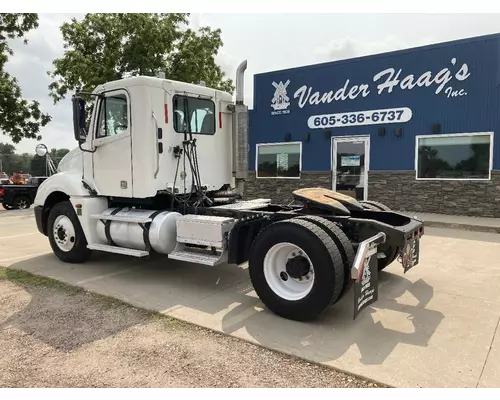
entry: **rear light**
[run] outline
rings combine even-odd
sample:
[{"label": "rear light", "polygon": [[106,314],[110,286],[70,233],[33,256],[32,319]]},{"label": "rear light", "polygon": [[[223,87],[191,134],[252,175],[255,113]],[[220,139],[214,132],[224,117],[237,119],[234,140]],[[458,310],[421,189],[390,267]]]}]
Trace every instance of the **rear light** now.
[{"label": "rear light", "polygon": [[222,128],[222,112],[219,112],[219,126],[221,130]]},{"label": "rear light", "polygon": [[3,197],[4,195],[4,189],[0,188],[0,197]]},{"label": "rear light", "polygon": [[168,104],[164,104],[164,111],[165,123],[168,124]]}]

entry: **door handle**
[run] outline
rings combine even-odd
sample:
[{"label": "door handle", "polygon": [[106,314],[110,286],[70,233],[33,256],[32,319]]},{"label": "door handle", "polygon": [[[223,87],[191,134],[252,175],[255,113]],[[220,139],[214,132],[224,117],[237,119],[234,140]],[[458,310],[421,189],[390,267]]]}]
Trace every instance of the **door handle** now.
[{"label": "door handle", "polygon": [[156,169],[154,175],[155,180],[157,176],[159,171],[159,155],[158,128],[158,122],[154,113],[154,111],[152,111],[152,117],[155,123],[155,127],[154,134],[156,141]]}]

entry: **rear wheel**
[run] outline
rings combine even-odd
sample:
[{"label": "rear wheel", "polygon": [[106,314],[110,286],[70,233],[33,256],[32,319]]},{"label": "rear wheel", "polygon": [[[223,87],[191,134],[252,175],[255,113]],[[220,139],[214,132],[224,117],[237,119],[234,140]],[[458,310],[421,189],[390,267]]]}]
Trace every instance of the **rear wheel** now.
[{"label": "rear wheel", "polygon": [[13,205],[15,209],[26,209],[30,208],[30,200],[28,197],[24,196],[20,196],[15,198],[14,203]]},{"label": "rear wheel", "polygon": [[[398,257],[399,248],[395,247],[388,246],[384,247],[383,246],[385,257],[378,259],[378,270],[380,271],[384,269],[393,262]],[[360,203],[364,207],[369,210],[380,211],[392,211],[389,207],[382,203],[374,201],[360,201]]]},{"label": "rear wheel", "polygon": [[313,319],[328,307],[337,301],[344,285],[344,267],[341,254],[334,242],[324,230],[310,222],[298,219],[291,219],[272,224],[265,228],[257,237],[253,243],[249,259],[249,271],[252,284],[261,301],[273,312],[288,319],[304,321]]},{"label": "rear wheel", "polygon": [[65,201],[56,204],[50,211],[47,222],[49,242],[54,253],[61,261],[69,263],[81,263],[87,260],[91,253],[87,246],[87,242],[79,221],[70,201]]},{"label": "rear wheel", "polygon": [[341,296],[352,286],[353,281],[350,277],[350,272],[354,262],[355,256],[355,252],[350,240],[340,227],[333,222],[322,217],[310,215],[311,216],[304,216],[296,218],[309,221],[323,229],[335,243],[340,252],[343,261],[344,269],[344,285]]}]

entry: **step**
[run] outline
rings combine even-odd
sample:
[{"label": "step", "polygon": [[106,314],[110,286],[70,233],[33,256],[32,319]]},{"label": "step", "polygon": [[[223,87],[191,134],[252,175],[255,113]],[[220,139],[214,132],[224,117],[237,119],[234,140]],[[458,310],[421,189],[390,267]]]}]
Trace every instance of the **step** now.
[{"label": "step", "polygon": [[97,219],[115,221],[123,222],[138,223],[147,223],[152,221],[152,219],[148,217],[140,216],[115,215],[97,214],[93,214],[90,218]]},{"label": "step", "polygon": [[180,250],[175,250],[167,256],[171,259],[193,263],[201,264],[210,266],[214,266],[223,262],[221,253],[216,255],[204,253],[195,250],[193,251],[184,249]]},{"label": "step", "polygon": [[140,250],[121,247],[108,245],[104,244],[91,244],[87,246],[88,249],[124,255],[138,257],[145,257],[149,255],[149,252],[144,250]]}]

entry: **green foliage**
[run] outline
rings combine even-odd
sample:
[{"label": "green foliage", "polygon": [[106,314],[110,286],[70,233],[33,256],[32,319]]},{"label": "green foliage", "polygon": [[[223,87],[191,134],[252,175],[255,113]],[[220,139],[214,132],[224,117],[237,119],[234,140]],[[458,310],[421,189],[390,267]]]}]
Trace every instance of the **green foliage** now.
[{"label": "green foliage", "polygon": [[[45,176],[48,174],[46,160],[45,156],[41,157],[35,154],[32,158],[30,164],[30,172],[32,176]],[[62,159],[70,150],[65,148],[57,149],[54,148],[49,151],[49,155],[53,162],[56,167]]]},{"label": "green foliage", "polygon": [[0,172],[4,172],[10,175],[15,172],[21,172],[26,173],[30,170],[30,166],[32,155],[27,153],[21,154],[15,154],[15,148],[12,144],[4,143],[0,143]]},{"label": "green foliage", "polygon": [[153,76],[162,71],[168,79],[181,80],[187,82],[197,83],[201,80],[205,81],[207,86],[232,92],[234,89],[232,80],[226,79],[221,69],[215,62],[215,57],[223,44],[221,38],[221,31],[203,27],[197,33],[184,27],[188,22],[189,14],[171,13],[124,14],[120,13],[97,13],[85,15],[82,21],[74,19],[62,25],[61,30],[64,42],[65,52],[63,56],[53,62],[54,70],[48,73],[53,80],[49,86],[50,94],[56,104],[69,93],[78,90],[91,92],[100,84],[130,76],[144,75]]},{"label": "green foliage", "polygon": [[27,32],[38,27],[38,14],[4,13],[0,15],[0,129],[4,134],[9,135],[14,143],[18,143],[24,138],[41,140],[39,133],[40,128],[46,126],[51,119],[50,115],[41,113],[38,101],[29,102],[23,98],[17,79],[4,71],[5,64],[8,62],[9,57],[14,54],[7,41],[9,40],[24,38],[24,43],[27,44],[27,40],[24,37]]},{"label": "green foliage", "polygon": [[[42,176],[46,174],[46,161],[45,157],[40,157],[29,153],[17,154],[13,145],[8,143],[0,143],[0,172],[6,172],[9,176],[16,172],[30,173],[33,176]],[[55,165],[57,166],[60,161],[70,150],[64,148],[58,149],[54,148],[50,150],[49,154]]]}]

